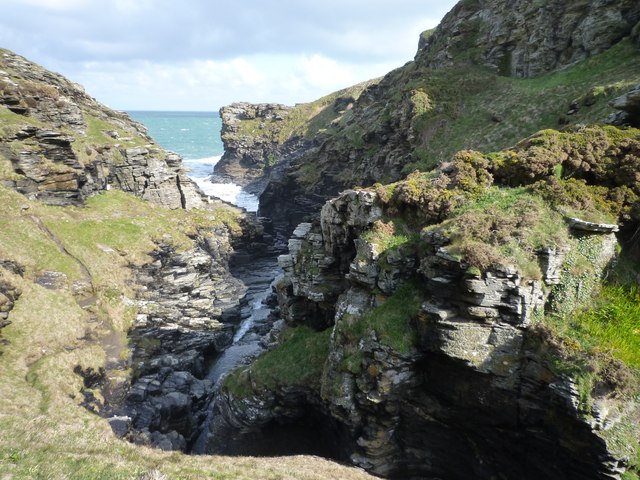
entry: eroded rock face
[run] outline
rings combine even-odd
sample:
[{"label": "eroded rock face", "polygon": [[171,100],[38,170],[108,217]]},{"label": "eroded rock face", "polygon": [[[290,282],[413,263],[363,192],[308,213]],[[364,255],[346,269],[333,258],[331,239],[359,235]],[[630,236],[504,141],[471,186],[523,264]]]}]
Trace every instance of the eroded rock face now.
[{"label": "eroded rock face", "polygon": [[127,428],[122,429],[134,441],[169,450],[187,450],[200,433],[212,395],[212,383],[205,378],[208,361],[231,344],[233,336],[233,324],[229,321],[239,314],[241,300],[246,290],[244,284],[229,274],[228,264],[232,251],[227,232],[222,230],[200,234],[197,246],[189,251],[178,253],[167,243],[159,246],[154,262],[144,267],[138,272],[136,283],[140,285],[137,302],[139,312],[129,334],[133,344],[132,361],[136,375],[123,405],[114,412],[115,423],[120,427],[123,417],[129,423],[130,433]]},{"label": "eroded rock face", "polygon": [[192,208],[203,205],[203,197],[196,185],[187,177],[180,156],[163,150],[147,135],[145,127],[131,119],[127,114],[111,110],[86,94],[82,88],[57,74],[46,70],[9,51],[1,51],[0,56],[0,103],[16,115],[8,121],[0,136],[0,155],[10,162],[15,174],[0,182],[32,198],[54,205],[82,204],[87,197],[110,188],[117,188],[169,208]]},{"label": "eroded rock face", "polygon": [[[280,385],[274,393],[256,390],[237,397],[225,390],[219,398],[219,411],[230,431],[255,432],[274,424],[297,422],[305,411],[329,417],[350,461],[376,474],[393,478],[540,478],[593,479],[616,478],[624,468],[626,459],[612,454],[602,436],[602,425],[620,426],[633,407],[621,400],[613,406],[605,391],[587,408],[571,378],[553,372],[544,359],[545,341],[532,320],[542,312],[563,280],[564,262],[570,252],[565,248],[548,248],[541,251],[542,280],[525,279],[514,267],[503,266],[484,272],[469,272],[469,266],[447,253],[445,236],[428,231],[423,234],[427,250],[403,252],[396,256],[378,253],[377,247],[360,236],[382,215],[371,192],[350,191],[324,205],[320,225],[300,224],[290,243],[289,254],[279,257],[285,274],[278,292],[281,311],[286,322],[322,328],[333,323],[328,359],[324,367],[321,385],[288,389]],[[418,315],[408,325],[416,339],[410,347],[395,347],[372,329],[362,337],[349,332],[350,325],[373,307],[384,304],[409,277],[418,282],[423,296]],[[615,236],[611,233],[579,231],[600,246],[593,267],[600,273],[614,256]]]},{"label": "eroded rock face", "polygon": [[279,104],[251,104],[241,102],[220,108],[222,123],[221,137],[226,151],[215,167],[215,174],[232,178],[235,183],[245,186],[265,175],[265,170],[273,166],[282,154],[280,148],[283,141],[280,137],[283,120],[289,115],[291,107]]},{"label": "eroded rock face", "polygon": [[196,208],[203,205],[203,198],[198,188],[188,177],[183,167],[181,157],[176,154],[156,148],[133,148],[123,150],[121,153],[125,160],[121,163],[110,167],[110,181],[118,188],[124,191],[130,192],[144,199],[172,209],[182,208],[187,209]]},{"label": "eroded rock face", "polygon": [[369,226],[382,215],[382,210],[374,202],[376,196],[369,192],[350,190],[339,197],[326,203],[322,210],[320,224],[302,223],[295,229],[288,245],[289,253],[279,257],[278,261],[285,274],[278,284],[280,312],[287,323],[294,325],[308,322],[312,318],[316,329],[332,325],[338,296],[345,291],[345,274],[349,273],[350,280],[359,275],[358,264],[351,262],[355,253],[354,242],[359,233]]},{"label": "eroded rock face", "polygon": [[492,66],[502,74],[520,77],[533,77],[577,62],[604,51],[629,34],[640,19],[640,5],[632,0],[609,2],[594,0],[579,2],[567,2],[560,0],[541,2],[494,0],[460,1],[445,17],[436,30],[417,53],[416,60],[437,68],[459,61],[460,54],[479,48],[478,62]]}]

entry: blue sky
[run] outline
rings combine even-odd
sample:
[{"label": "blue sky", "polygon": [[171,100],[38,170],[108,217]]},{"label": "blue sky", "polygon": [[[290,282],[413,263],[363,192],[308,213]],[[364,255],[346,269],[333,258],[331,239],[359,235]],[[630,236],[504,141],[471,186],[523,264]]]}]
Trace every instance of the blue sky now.
[{"label": "blue sky", "polygon": [[214,110],[233,101],[296,103],[309,101],[346,86],[382,75],[412,59],[416,51],[419,32],[435,26],[456,0],[244,0],[236,2],[211,0],[0,0],[0,46],[14,51],[83,85],[92,96],[114,108],[124,110]]}]

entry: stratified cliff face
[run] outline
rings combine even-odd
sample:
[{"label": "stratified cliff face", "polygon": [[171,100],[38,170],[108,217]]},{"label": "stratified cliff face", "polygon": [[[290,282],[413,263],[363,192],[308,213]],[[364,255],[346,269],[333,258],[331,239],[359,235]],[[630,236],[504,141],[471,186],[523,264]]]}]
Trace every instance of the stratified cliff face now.
[{"label": "stratified cliff face", "polygon": [[[11,313],[22,292],[10,278],[20,275],[31,290],[30,279],[61,296],[70,295],[87,314],[87,337],[106,351],[104,363],[98,366],[78,362],[73,371],[83,377],[83,405],[107,417],[117,435],[165,449],[186,450],[199,434],[211,397],[211,382],[205,379],[207,362],[231,343],[234,324],[238,319],[246,286],[229,272],[229,262],[239,243],[259,243],[261,228],[255,218],[245,218],[240,210],[207,200],[187,176],[180,157],[159,147],[147,134],[145,128],[125,114],[111,110],[86,94],[81,87],[6,50],[0,51],[0,195],[13,199],[7,188],[23,194],[25,218],[20,218],[20,207],[9,208],[0,255],[0,270],[14,273],[0,276],[0,328],[11,325]],[[42,204],[69,207],[83,205],[96,222],[85,224],[78,213],[76,229],[68,233]],[[25,221],[46,246],[27,253],[30,238],[22,226]],[[81,270],[80,278],[73,278],[74,269],[61,271],[65,262],[47,266],[56,253]],[[120,190],[164,208],[157,209],[134,198],[110,190]],[[63,225],[75,225],[75,221],[66,220]],[[113,308],[114,298],[122,310]],[[44,258],[32,260],[30,253]]]},{"label": "stratified cliff face", "polygon": [[437,68],[450,65],[462,59],[490,65],[502,74],[520,77],[534,77],[583,60],[606,50],[630,34],[640,19],[640,5],[633,0],[619,1],[591,1],[569,2],[557,0],[535,2],[525,1],[468,0],[460,2],[447,14],[433,34],[419,45],[416,61]]},{"label": "stratified cliff face", "polygon": [[[493,1],[460,1],[432,35],[421,42],[415,60],[393,71],[361,93],[341,116],[331,118],[292,161],[290,153],[274,156],[286,159],[279,172],[270,174],[267,187],[261,197],[261,210],[290,232],[329,198],[348,188],[398,180],[415,169],[428,170],[449,159],[458,150],[469,148],[485,151],[500,150],[541,129],[599,122],[615,111],[608,103],[640,82],[637,37],[640,8],[631,0],[609,2],[593,1],[573,2],[551,1],[534,2]],[[253,142],[262,142],[260,130],[255,129]],[[227,147],[233,150],[234,140],[230,138]],[[264,163],[266,159],[254,159],[252,163]]]},{"label": "stratified cliff face", "polygon": [[[619,199],[612,211],[631,232],[638,226],[637,152],[639,130],[594,127],[568,134],[548,131],[521,143],[516,150],[485,155],[461,151],[446,168],[369,190],[349,190],[322,206],[319,223],[300,223],[289,242],[289,253],[278,258],[284,274],[277,287],[281,314],[290,328],[278,347],[247,368],[236,371],[226,380],[216,405],[222,419],[241,433],[270,432],[278,425],[299,422],[314,429],[320,441],[333,436],[342,447],[341,456],[375,474],[396,478],[617,479],[635,458],[638,406],[633,393],[637,388],[627,367],[614,357],[604,356],[591,365],[588,352],[587,370],[580,373],[570,352],[582,349],[576,339],[562,337],[552,326],[555,319],[571,317],[581,307],[588,306],[605,273],[611,277],[616,258],[618,224],[581,220],[598,215],[597,198]],[[307,365],[291,366],[297,362],[301,343]],[[633,163],[629,175],[618,177],[616,172]],[[565,174],[553,176],[559,164]],[[617,195],[625,191],[630,195],[624,201]]]},{"label": "stratified cliff face", "polygon": [[275,165],[277,158],[282,155],[279,151],[284,123],[292,108],[278,104],[263,104],[236,103],[220,108],[220,114],[222,121],[221,137],[224,145],[224,155],[216,165],[215,170],[216,174],[229,177],[239,184],[245,186],[265,175],[265,171]]},{"label": "stratified cliff face", "polygon": [[123,113],[111,110],[86,94],[82,88],[59,75],[48,71],[9,51],[1,50],[0,55],[0,104],[3,108],[0,138],[0,181],[3,185],[50,204],[80,204],[89,196],[113,187],[169,208],[192,208],[203,205],[202,197],[194,183],[187,177],[179,156],[163,150],[148,136],[144,127]]},{"label": "stratified cliff face", "polygon": [[[508,478],[605,478],[616,473],[623,459],[612,456],[598,435],[599,425],[629,421],[617,416],[632,406],[621,403],[612,418],[600,417],[591,425],[582,418],[579,394],[572,379],[555,374],[542,357],[542,342],[531,327],[533,318],[544,310],[549,286],[557,282],[552,268],[546,271],[543,281],[526,279],[513,267],[500,267],[478,274],[469,273],[468,266],[445,252],[446,238],[426,234],[427,250],[419,254],[406,250],[378,254],[380,246],[364,240],[362,234],[383,217],[379,202],[373,193],[350,191],[324,205],[320,229],[312,229],[292,244],[289,256],[281,258],[285,273],[280,300],[285,305],[305,303],[310,306],[329,302],[334,306],[334,325],[320,390],[313,392],[322,400],[315,400],[351,432],[350,461],[377,474],[392,477],[490,478],[498,474]],[[391,319],[409,340],[395,339],[380,325],[362,329],[367,310],[377,307],[384,310],[380,315]],[[598,255],[593,267],[599,271],[613,256],[616,240],[612,234],[592,234]],[[282,308],[291,323],[308,322],[315,317],[313,308],[295,312]],[[322,282],[326,269],[334,269],[342,263],[346,271],[341,284]],[[553,252],[550,263],[562,270],[564,251],[559,257]],[[277,395],[286,406],[292,402],[285,387]],[[416,304],[407,318],[401,318],[410,303]],[[351,250],[351,262],[345,264],[344,253]],[[270,411],[278,411],[279,401],[272,402]],[[414,285],[397,290],[407,280]],[[606,396],[597,401],[612,406]],[[313,259],[324,257],[318,266]]]},{"label": "stratified cliff face", "polygon": [[[640,7],[635,1],[533,2],[461,0],[431,36],[423,36],[415,59],[367,88],[339,116],[326,123],[293,159],[288,153],[260,196],[260,210],[284,230],[293,232],[288,253],[279,259],[285,275],[277,285],[280,312],[287,324],[278,347],[226,379],[216,403],[218,431],[232,431],[227,448],[231,453],[250,438],[268,443],[275,430],[298,423],[315,432],[321,445],[332,438],[342,448],[336,455],[379,475],[397,478],[617,479],[628,468],[635,469],[638,446],[637,366],[601,337],[592,337],[578,320],[580,309],[591,308],[603,278],[617,277],[614,264],[637,261],[633,238],[640,222],[638,172],[637,97],[640,72],[639,29]],[[637,303],[634,266],[631,283],[613,283]],[[617,260],[616,250],[622,250],[633,260]]]}]

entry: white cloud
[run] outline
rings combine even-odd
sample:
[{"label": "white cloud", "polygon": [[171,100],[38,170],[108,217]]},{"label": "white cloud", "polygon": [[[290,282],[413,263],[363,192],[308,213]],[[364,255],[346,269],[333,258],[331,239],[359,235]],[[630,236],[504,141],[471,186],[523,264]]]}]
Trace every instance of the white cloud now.
[{"label": "white cloud", "polygon": [[88,0],[9,0],[10,3],[26,5],[49,10],[68,11],[83,7],[88,4]]},{"label": "white cloud", "polygon": [[396,65],[379,64],[369,65],[353,65],[325,57],[319,54],[307,55],[257,55],[224,60],[189,61],[178,64],[145,62],[88,62],[81,64],[62,65],[62,69],[75,69],[69,76],[86,87],[91,95],[115,108],[134,110],[217,110],[220,106],[236,101],[294,103],[311,101],[341,88],[384,74]]},{"label": "white cloud", "polygon": [[415,52],[420,31],[433,26],[456,0],[364,0],[309,2],[294,0],[245,0],[241,3],[221,2],[206,0],[50,0],[2,0],[4,13],[0,18],[0,46],[10,49],[85,86],[88,93],[119,109],[156,109],[211,110],[233,101],[244,101],[292,103],[309,101],[336,90],[381,75],[411,59]]}]

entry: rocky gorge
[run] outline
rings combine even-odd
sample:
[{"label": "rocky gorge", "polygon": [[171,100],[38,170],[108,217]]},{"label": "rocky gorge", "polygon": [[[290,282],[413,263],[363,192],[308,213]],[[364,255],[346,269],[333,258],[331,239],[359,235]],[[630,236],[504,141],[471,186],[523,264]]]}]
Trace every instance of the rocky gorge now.
[{"label": "rocky gorge", "polygon": [[[638,258],[640,136],[637,93],[640,82],[640,11],[634,1],[522,2],[463,0],[434,31],[422,33],[415,60],[387,75],[297,106],[237,103],[221,109],[225,154],[214,172],[260,195],[259,218],[204,195],[187,176],[179,156],[157,146],[140,124],[97,103],[76,85],[8,51],[3,51],[0,90],[0,194],[7,209],[0,235],[0,362],[4,372],[1,426],[14,440],[0,440],[1,457],[18,476],[55,452],[54,477],[72,471],[89,478],[122,472],[122,478],[137,478],[153,468],[186,477],[223,476],[250,478],[365,478],[363,471],[386,478],[634,479],[638,474]],[[251,457],[302,454],[293,471]],[[328,467],[316,455],[358,467]],[[315,471],[301,475],[305,462]]]},{"label": "rocky gorge", "polygon": [[[271,217],[281,231],[291,233],[287,253],[278,259],[285,275],[277,282],[278,310],[286,324],[277,347],[226,377],[215,402],[219,417],[213,430],[230,438],[222,452],[242,452],[242,445],[279,444],[278,431],[287,432],[295,445],[303,444],[296,431],[313,431],[318,441],[305,451],[352,462],[379,476],[400,478],[635,478],[637,413],[633,367],[577,324],[612,277],[631,292],[630,301],[637,304],[635,273],[621,273],[636,261],[637,200],[636,161],[637,124],[633,118],[635,91],[638,80],[638,9],[634,2],[516,5],[501,1],[461,2],[456,6],[435,31],[423,34],[415,60],[350,95],[343,91],[325,100],[323,109],[295,106],[276,118],[269,113],[282,106],[234,104],[223,109],[225,149],[242,163],[257,165],[248,183],[261,184],[260,213]],[[612,74],[607,58],[625,70]],[[330,441],[339,446],[334,452],[323,447]],[[626,87],[612,87],[624,77]],[[614,173],[623,167],[626,177]]]},{"label": "rocky gorge", "polygon": [[[5,209],[0,222],[0,359],[3,365],[2,435],[0,461],[2,474],[30,477],[43,466],[40,450],[44,448],[49,477],[86,478],[128,472],[124,478],[138,477],[148,471],[155,476],[164,451],[189,451],[195,446],[208,414],[216,379],[207,374],[233,342],[241,321],[248,318],[257,293],[267,289],[276,271],[272,238],[255,215],[206,196],[188,176],[180,156],[157,145],[142,125],[94,100],[78,85],[7,50],[0,51],[0,193]],[[232,460],[214,463],[194,457],[185,457],[186,467],[207,475],[230,469],[235,476],[256,478],[265,468],[283,472],[289,463],[254,468]],[[244,326],[243,345],[251,345],[254,355],[260,350],[258,333],[270,328],[273,319],[267,315]],[[94,443],[93,461],[77,465],[76,456],[86,453],[86,442]],[[265,257],[264,271],[245,266]],[[113,460],[125,450],[133,461]],[[245,360],[245,353],[230,361],[228,368]]]}]

